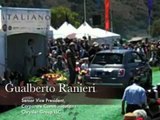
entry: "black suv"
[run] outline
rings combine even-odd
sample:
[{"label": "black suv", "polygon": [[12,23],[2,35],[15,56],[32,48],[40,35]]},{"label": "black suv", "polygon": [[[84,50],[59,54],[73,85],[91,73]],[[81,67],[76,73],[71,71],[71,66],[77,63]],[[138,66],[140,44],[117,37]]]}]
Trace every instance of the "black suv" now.
[{"label": "black suv", "polygon": [[106,50],[98,52],[95,56],[91,62],[89,66],[89,71],[88,75],[86,75],[85,79],[85,83],[89,85],[103,85],[119,87],[125,88],[126,87],[131,83],[134,77],[139,76],[141,81],[140,81],[143,86],[148,87],[152,85],[152,70],[147,60],[144,59],[143,56],[136,52],[136,51],[124,49],[114,49],[112,50]]}]

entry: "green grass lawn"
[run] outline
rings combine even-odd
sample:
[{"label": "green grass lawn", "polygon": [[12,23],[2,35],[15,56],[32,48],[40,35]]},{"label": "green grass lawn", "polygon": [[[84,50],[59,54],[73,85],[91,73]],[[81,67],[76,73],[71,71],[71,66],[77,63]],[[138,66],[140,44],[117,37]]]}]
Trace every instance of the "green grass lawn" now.
[{"label": "green grass lawn", "polygon": [[160,71],[160,68],[158,67],[152,67],[152,71],[155,72]]},{"label": "green grass lawn", "polygon": [[153,81],[153,85],[155,85],[159,83],[160,83],[160,72],[155,72],[155,74],[153,76],[154,80]]},{"label": "green grass lawn", "polygon": [[[113,100],[114,102],[110,105],[79,105],[75,106],[72,108],[62,108],[62,106],[57,106],[57,108],[38,108],[26,109],[19,107],[16,108],[1,114],[0,115],[0,120],[123,120],[123,116],[121,114],[121,100],[119,99],[115,99]],[[157,68],[154,68],[153,79],[153,84],[155,85],[158,83],[160,83],[160,71],[157,70]],[[23,111],[21,110],[25,110],[30,112],[33,111],[46,111],[54,112],[58,110],[59,112],[60,113],[53,114],[49,115],[51,114],[42,113],[34,114],[22,114]]]},{"label": "green grass lawn", "polygon": [[156,84],[160,83],[160,72],[159,68],[154,68],[153,71],[153,78],[152,76],[153,80],[153,85],[158,85]]},{"label": "green grass lawn", "polygon": [[[0,120],[122,120],[123,118],[123,117],[120,113],[121,109],[119,104],[115,104],[117,105],[80,105],[76,106],[71,109],[66,109],[66,110],[62,108],[57,107],[56,109],[52,108],[43,109],[43,111],[51,111],[60,110],[60,113],[58,114],[51,114],[53,115],[47,114],[22,114],[22,108],[16,108],[0,115]],[[27,111],[39,111],[40,109],[36,108],[38,109],[32,109]]]}]

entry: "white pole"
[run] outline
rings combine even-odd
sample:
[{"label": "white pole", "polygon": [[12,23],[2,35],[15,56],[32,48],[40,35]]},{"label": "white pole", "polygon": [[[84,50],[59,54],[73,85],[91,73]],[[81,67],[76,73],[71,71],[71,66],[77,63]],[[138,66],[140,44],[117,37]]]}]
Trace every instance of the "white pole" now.
[{"label": "white pole", "polygon": [[84,0],[84,21],[86,21],[86,0]]}]

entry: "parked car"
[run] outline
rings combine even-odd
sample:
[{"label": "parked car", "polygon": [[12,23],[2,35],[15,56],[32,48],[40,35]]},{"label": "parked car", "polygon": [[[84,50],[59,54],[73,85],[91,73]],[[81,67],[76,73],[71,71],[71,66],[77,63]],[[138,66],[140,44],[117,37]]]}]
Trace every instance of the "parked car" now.
[{"label": "parked car", "polygon": [[98,52],[93,59],[90,64],[88,73],[85,77],[85,83],[89,85],[104,85],[108,86],[119,87],[124,88],[131,84],[132,81],[134,77],[139,76],[141,81],[140,80],[142,86],[148,87],[152,85],[152,70],[147,60],[146,61],[144,57],[137,52],[132,50],[120,49],[114,49],[112,50],[106,50]]}]

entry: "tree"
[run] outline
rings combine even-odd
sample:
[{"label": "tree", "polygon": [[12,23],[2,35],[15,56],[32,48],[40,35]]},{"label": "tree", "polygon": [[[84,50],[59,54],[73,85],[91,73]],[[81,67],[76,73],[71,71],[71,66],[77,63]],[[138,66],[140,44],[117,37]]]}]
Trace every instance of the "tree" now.
[{"label": "tree", "polygon": [[72,24],[76,27],[78,27],[80,24],[80,20],[79,22],[78,15],[79,17],[78,13],[72,11],[68,8],[63,6],[58,6],[60,7],[55,7],[51,9],[51,25],[56,28],[60,26],[63,22],[67,20],[68,22]]},{"label": "tree", "polygon": [[151,34],[153,37],[157,37],[160,36],[160,19],[154,21],[152,26],[151,27]]}]

